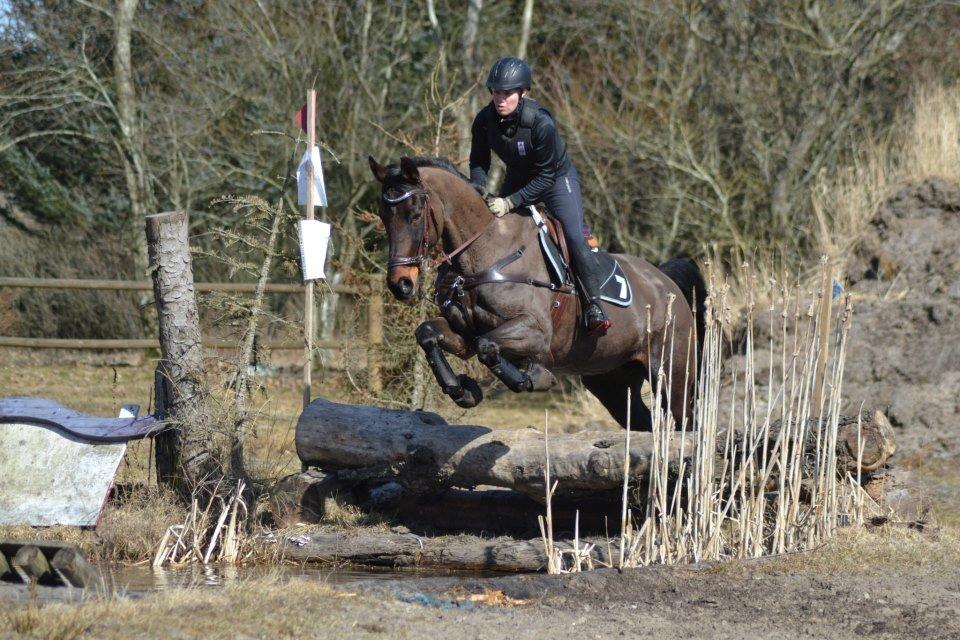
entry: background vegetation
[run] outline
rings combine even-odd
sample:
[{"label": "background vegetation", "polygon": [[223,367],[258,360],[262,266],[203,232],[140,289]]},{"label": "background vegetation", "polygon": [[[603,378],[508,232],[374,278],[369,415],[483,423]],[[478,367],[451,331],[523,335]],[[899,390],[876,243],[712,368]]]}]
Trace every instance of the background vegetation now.
[{"label": "background vegetation", "polygon": [[[855,229],[825,185],[835,185],[871,144],[886,141],[917,88],[952,82],[957,76],[956,33],[960,18],[952,3],[914,0],[776,1],[604,0],[444,0],[361,2],[137,2],[12,0],[3,5],[0,29],[0,267],[2,275],[144,277],[143,215],[172,208],[188,209],[194,227],[198,279],[245,278],[242,263],[208,259],[225,251],[221,228],[238,229],[249,210],[220,199],[225,194],[253,195],[297,209],[282,187],[294,150],[290,117],[309,86],[319,89],[318,120],[331,202],[327,215],[336,224],[333,282],[380,270],[384,241],[375,216],[376,190],[365,163],[368,153],[383,161],[413,152],[447,155],[464,167],[471,116],[487,98],[481,82],[490,63],[499,55],[522,52],[535,69],[534,95],[555,112],[583,180],[588,220],[608,248],[636,253],[654,261],[677,255],[794,264],[823,250],[837,250]],[[148,320],[136,295],[50,293],[7,296],[0,329],[8,335],[118,337],[140,334]],[[275,279],[296,278],[292,226],[286,223]]]}]

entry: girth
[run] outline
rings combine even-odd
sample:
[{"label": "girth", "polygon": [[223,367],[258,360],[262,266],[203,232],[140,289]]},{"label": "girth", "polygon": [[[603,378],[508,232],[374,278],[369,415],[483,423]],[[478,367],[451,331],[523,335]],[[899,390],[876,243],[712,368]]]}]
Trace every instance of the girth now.
[{"label": "girth", "polygon": [[475,274],[456,276],[443,299],[437,301],[442,311],[452,304],[460,304],[465,292],[485,284],[507,283],[520,284],[549,289],[554,292],[551,302],[551,321],[555,332],[563,319],[567,306],[568,297],[575,293],[573,287],[566,285],[561,286],[551,282],[546,282],[526,276],[504,274],[501,270],[520,259],[526,250],[525,244],[512,253],[496,262],[486,269]]}]

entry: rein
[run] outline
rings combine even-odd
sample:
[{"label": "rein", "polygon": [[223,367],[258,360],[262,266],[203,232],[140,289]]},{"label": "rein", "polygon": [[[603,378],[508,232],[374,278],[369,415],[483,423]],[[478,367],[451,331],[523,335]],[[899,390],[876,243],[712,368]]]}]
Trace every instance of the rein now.
[{"label": "rein", "polygon": [[[427,258],[430,246],[428,239],[428,224],[434,213],[428,193],[423,187],[409,190],[394,198],[381,194],[382,201],[392,206],[400,203],[414,196],[421,196],[425,200],[421,217],[423,221],[420,241],[416,254],[411,256],[389,258],[387,267],[417,265],[422,268],[424,264],[434,268],[445,263],[452,264],[452,260],[466,250],[490,228],[497,219],[495,217],[486,225],[449,253],[441,252],[443,256],[431,262]],[[572,295],[574,291],[572,287],[537,280],[527,276],[504,275],[500,270],[521,258],[526,250],[526,246],[521,246],[518,250],[499,260],[485,270],[471,275],[458,275],[451,287],[441,306],[446,307],[465,292],[484,284],[506,283],[523,284],[548,289],[558,294]]]}]

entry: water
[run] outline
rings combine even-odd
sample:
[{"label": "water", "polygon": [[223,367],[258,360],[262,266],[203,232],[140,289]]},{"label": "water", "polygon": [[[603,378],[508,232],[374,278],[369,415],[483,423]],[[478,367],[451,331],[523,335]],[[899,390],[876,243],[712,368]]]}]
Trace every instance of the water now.
[{"label": "water", "polygon": [[458,572],[416,569],[400,570],[365,568],[335,568],[319,565],[252,565],[248,566],[188,565],[181,567],[152,568],[148,566],[104,565],[98,566],[103,576],[108,591],[121,594],[147,593],[182,588],[220,588],[232,582],[266,579],[277,579],[285,581],[309,581],[338,586],[358,586],[365,583],[409,580],[413,578],[457,576],[467,578],[475,578],[493,574],[485,572]]}]

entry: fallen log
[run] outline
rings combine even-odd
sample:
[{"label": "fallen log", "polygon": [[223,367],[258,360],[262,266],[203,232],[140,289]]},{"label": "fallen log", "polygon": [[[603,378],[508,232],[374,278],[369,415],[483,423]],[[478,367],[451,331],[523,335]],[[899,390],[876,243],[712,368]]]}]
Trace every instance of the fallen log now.
[{"label": "fallen log", "polygon": [[[336,533],[313,533],[298,537],[297,545],[288,541],[284,548],[284,557],[299,561],[359,564],[368,566],[403,567],[440,567],[457,570],[480,570],[514,572],[535,572],[545,569],[547,560],[542,539],[516,540],[510,538],[484,539],[471,536],[421,537],[413,534],[359,530],[354,532]],[[590,555],[593,562],[609,563],[607,544],[595,544]],[[558,541],[554,544],[561,548],[572,548],[572,543]]]},{"label": "fallen log", "polygon": [[[339,482],[381,487],[383,493],[391,482],[411,495],[434,495],[449,487],[472,488],[486,485],[513,489],[543,501],[544,492],[545,449],[543,431],[528,429],[496,429],[475,425],[449,425],[439,414],[335,403],[321,398],[313,401],[300,416],[296,431],[296,448],[302,463],[335,473]],[[556,501],[616,493],[622,488],[625,432],[586,431],[581,433],[549,435],[550,477],[558,481]],[[837,440],[838,472],[855,471],[858,457],[866,470],[880,468],[894,451],[892,429],[883,414],[877,412],[841,418]],[[652,433],[633,432],[630,439],[630,481],[641,482],[647,478],[655,441]],[[674,433],[667,452],[674,469],[679,462],[681,449],[689,456],[697,435]],[[770,442],[775,442],[780,427],[776,423],[770,427]],[[810,438],[806,447],[816,447],[817,438]],[[814,418],[808,427],[817,425]]]},{"label": "fallen log", "polygon": [[[527,495],[508,489],[489,488],[482,490],[450,489],[427,496],[406,495],[394,501],[370,504],[369,493],[383,494],[381,487],[372,492],[348,485],[337,478],[337,474],[309,470],[286,478],[271,489],[271,510],[275,523],[281,527],[290,527],[298,524],[337,521],[345,514],[375,511],[397,524],[403,525],[420,534],[469,533],[488,536],[534,537],[540,534],[538,517],[544,514],[544,506]],[[579,501],[572,504],[554,504],[552,511],[555,535],[573,537],[575,523],[579,523],[579,534],[591,536],[602,535],[618,523],[621,505],[617,499],[605,499],[603,494],[596,499]],[[394,481],[386,485],[397,485]]]}]

